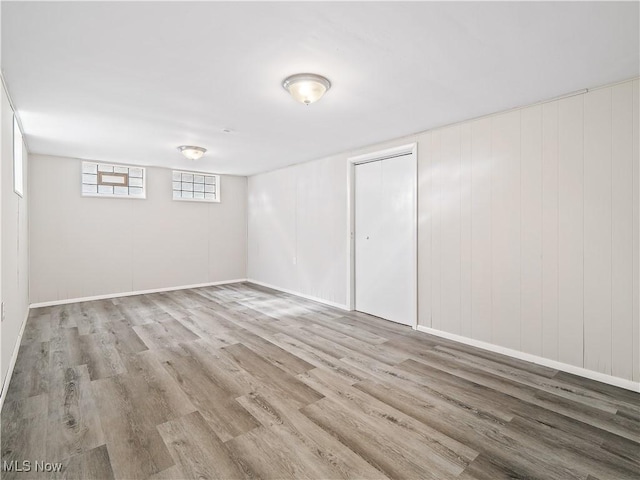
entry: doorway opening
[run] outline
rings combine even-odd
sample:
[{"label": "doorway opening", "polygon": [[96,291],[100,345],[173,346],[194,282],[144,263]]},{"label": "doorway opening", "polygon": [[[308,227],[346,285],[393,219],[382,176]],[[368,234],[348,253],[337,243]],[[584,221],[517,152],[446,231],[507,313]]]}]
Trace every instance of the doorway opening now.
[{"label": "doorway opening", "polygon": [[347,296],[349,309],[371,314],[395,322],[417,327],[417,145],[413,143],[350,158],[348,162],[348,230],[349,234],[348,289]]}]

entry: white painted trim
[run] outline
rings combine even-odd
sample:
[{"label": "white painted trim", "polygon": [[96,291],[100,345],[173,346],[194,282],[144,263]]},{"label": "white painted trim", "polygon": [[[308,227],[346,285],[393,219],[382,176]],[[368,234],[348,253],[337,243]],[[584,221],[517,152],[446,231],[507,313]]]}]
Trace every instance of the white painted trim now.
[{"label": "white painted trim", "polygon": [[418,144],[416,141],[412,146],[411,154],[413,155],[414,183],[414,201],[412,206],[413,208],[413,220],[414,232],[412,241],[413,245],[413,286],[414,286],[412,294],[414,323],[411,327],[416,331],[418,324],[418,267],[419,263],[418,258],[418,196]]},{"label": "white painted trim", "polygon": [[421,332],[452,340],[454,341],[511,357],[569,373],[586,378],[629,390],[636,392],[640,392],[640,382],[636,382],[609,375],[549,359],[504,347],[435,329],[428,327],[418,325],[417,330]]},{"label": "white painted trim", "polygon": [[300,293],[295,291],[283,288],[276,286],[263,282],[252,279],[247,279],[246,281],[257,285],[276,290],[281,292],[290,294],[313,301],[337,308],[343,310],[349,311],[349,308],[345,305],[334,302],[317,297]]},{"label": "white painted trim", "polygon": [[114,298],[147,294],[188,289],[222,285],[245,282],[248,279],[238,279],[189,285],[179,286],[145,290],[125,292],[77,298],[35,303],[31,304],[29,308],[36,308],[61,305]]},{"label": "white painted trim", "polygon": [[2,409],[10,383],[15,366],[21,343],[21,341],[26,325],[29,315],[30,310],[28,307],[26,315],[22,323],[14,348],[10,361],[10,364],[5,378],[2,384],[2,390],[0,394],[0,411]]},{"label": "white painted trim", "polygon": [[355,243],[354,233],[355,229],[355,164],[348,160],[347,164],[347,257],[346,283],[347,287],[346,295],[347,303],[347,307],[349,311],[353,311],[355,307],[355,263],[354,259]]},{"label": "white painted trim", "polygon": [[418,214],[418,159],[417,142],[410,143],[347,158],[347,169],[347,255],[347,309],[351,311],[355,310],[355,240],[354,236],[355,226],[355,165],[371,162],[408,154],[413,155],[414,179],[414,199],[413,210],[414,224],[413,247],[413,289],[412,293],[413,315],[413,329],[417,329],[418,325]]},{"label": "white painted trim", "polygon": [[416,148],[417,142],[389,148],[359,155],[348,158],[348,161],[353,164],[358,164],[381,160],[383,159],[406,154],[416,154]]}]

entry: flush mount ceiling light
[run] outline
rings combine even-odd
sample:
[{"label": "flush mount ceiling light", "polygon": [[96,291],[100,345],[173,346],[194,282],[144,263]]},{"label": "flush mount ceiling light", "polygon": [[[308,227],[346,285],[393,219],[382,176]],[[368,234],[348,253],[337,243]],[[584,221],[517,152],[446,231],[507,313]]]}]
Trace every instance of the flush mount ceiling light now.
[{"label": "flush mount ceiling light", "polygon": [[326,78],[317,74],[305,73],[291,75],[283,81],[282,85],[292,96],[296,100],[306,105],[313,103],[320,99],[331,87],[330,81]]},{"label": "flush mount ceiling light", "polygon": [[203,147],[183,145],[178,147],[178,149],[187,159],[192,160],[197,160],[201,158],[207,150]]}]

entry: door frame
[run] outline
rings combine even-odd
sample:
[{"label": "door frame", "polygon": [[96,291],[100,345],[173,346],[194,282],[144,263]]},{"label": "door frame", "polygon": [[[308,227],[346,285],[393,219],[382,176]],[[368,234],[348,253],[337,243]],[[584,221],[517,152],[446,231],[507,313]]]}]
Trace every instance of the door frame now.
[{"label": "door frame", "polygon": [[417,142],[412,143],[347,158],[347,231],[348,235],[347,242],[347,306],[350,311],[355,310],[355,184],[355,165],[388,159],[409,154],[413,155],[414,183],[413,221],[412,248],[413,265],[412,274],[412,311],[413,323],[412,328],[416,330],[418,323],[418,298],[417,294],[418,262],[418,254],[417,250],[418,240],[417,202],[418,196],[418,184],[417,165],[418,161]]}]

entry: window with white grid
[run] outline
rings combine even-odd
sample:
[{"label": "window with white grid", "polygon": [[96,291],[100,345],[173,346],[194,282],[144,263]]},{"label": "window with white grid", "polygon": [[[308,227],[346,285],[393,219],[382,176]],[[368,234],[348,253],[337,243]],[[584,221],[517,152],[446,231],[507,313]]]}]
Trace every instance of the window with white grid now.
[{"label": "window with white grid", "polygon": [[144,167],[87,162],[82,162],[82,195],[87,196],[121,198],[146,198],[146,172]]},{"label": "window with white grid", "polygon": [[172,178],[173,200],[197,201],[212,202],[220,202],[220,176],[195,172],[179,171],[172,171]]}]

